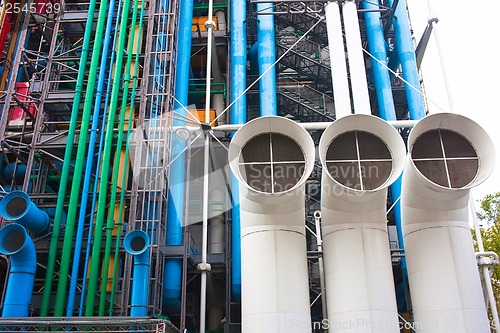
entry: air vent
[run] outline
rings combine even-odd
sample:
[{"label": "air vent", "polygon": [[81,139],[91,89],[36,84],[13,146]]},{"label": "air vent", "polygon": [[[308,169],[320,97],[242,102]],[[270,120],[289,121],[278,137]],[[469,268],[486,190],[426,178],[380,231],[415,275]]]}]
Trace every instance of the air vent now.
[{"label": "air vent", "polygon": [[411,156],[416,167],[424,177],[434,183],[447,188],[461,188],[466,186],[474,180],[479,170],[479,161],[477,153],[475,149],[469,141],[463,136],[456,132],[444,129],[437,129],[425,132],[416,139],[412,147]]},{"label": "air vent", "polygon": [[252,188],[258,191],[266,193],[278,193],[287,191],[291,189],[301,180],[305,170],[306,165],[304,153],[296,141],[289,137],[278,133],[264,133],[251,138],[244,146],[241,152],[238,167],[243,180]]},{"label": "air vent", "polygon": [[385,184],[391,175],[393,168],[393,163],[391,153],[387,146],[379,137],[364,131],[350,131],[337,136],[331,142],[326,151],[326,165],[329,173],[335,181],[349,188],[357,190],[373,190],[378,188]]}]

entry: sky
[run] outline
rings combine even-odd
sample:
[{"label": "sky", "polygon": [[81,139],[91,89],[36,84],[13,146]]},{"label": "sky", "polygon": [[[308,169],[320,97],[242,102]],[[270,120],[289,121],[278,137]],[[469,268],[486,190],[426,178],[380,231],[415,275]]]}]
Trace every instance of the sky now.
[{"label": "sky", "polygon": [[[453,112],[469,117],[483,127],[492,139],[496,152],[496,165],[490,177],[471,191],[475,200],[479,200],[487,194],[500,191],[500,104],[496,98],[500,98],[500,57],[497,52],[500,33],[500,21],[498,17],[500,6],[500,0],[407,0],[411,23],[416,41],[419,41],[430,17],[437,17],[439,21],[436,25],[424,56],[421,70],[430,113]],[[444,83],[448,81],[448,90]],[[443,75],[443,66],[446,75]]]}]

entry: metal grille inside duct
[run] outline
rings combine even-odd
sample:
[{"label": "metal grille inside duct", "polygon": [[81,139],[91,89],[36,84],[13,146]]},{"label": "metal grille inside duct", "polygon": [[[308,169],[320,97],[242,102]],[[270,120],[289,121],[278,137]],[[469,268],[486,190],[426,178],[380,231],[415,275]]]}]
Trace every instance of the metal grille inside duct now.
[{"label": "metal grille inside duct", "polygon": [[391,154],[385,143],[378,137],[370,133],[363,131],[346,132],[336,137],[329,145],[326,154],[326,164],[329,173],[334,180],[343,185],[349,188],[359,190],[373,190],[382,186],[389,178],[392,171],[393,163]]},{"label": "metal grille inside duct", "polygon": [[258,191],[266,193],[277,193],[286,191],[292,188],[300,181],[305,170],[305,157],[303,152],[299,145],[291,137],[276,133],[265,133],[257,136],[248,141],[242,149],[239,162],[239,169],[243,179],[249,186]]},{"label": "metal grille inside duct", "polygon": [[477,174],[479,167],[479,160],[476,151],[470,142],[463,136],[453,131],[442,129],[436,129],[424,133],[416,139],[412,148],[411,157],[416,167],[426,178],[435,183],[444,187],[451,188],[461,188],[473,181]]}]

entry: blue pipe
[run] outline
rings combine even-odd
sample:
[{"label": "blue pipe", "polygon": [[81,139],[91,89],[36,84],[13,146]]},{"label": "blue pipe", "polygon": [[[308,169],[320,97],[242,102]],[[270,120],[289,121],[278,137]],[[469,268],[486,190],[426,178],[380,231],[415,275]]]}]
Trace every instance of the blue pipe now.
[{"label": "blue pipe", "polygon": [[0,230],[0,253],[6,255],[10,255],[10,267],[4,302],[3,306],[2,317],[28,317],[37,264],[36,257],[35,247],[30,237],[23,226],[15,223],[12,223],[7,225]]},{"label": "blue pipe", "polygon": [[134,257],[131,297],[131,316],[147,316],[148,305],[149,285],[150,256],[150,252],[149,248],[150,240],[147,234],[143,231],[139,230],[135,230],[126,235],[124,239],[124,247],[126,251]]},{"label": "blue pipe", "polygon": [[[77,230],[75,242],[75,248],[80,249],[82,246],[87,205],[92,171],[93,171],[94,155],[95,146],[99,121],[104,84],[106,76],[107,60],[109,48],[114,11],[115,1],[111,0],[109,4],[106,26],[104,35],[103,52],[100,64],[96,97],[94,105],[94,111],[92,116],[90,133],[83,185],[79,214],[77,225]],[[79,273],[81,251],[74,251],[71,277],[70,282],[67,307],[65,315],[69,317],[73,316],[78,277]],[[118,18],[115,23],[118,24],[119,20]]]},{"label": "blue pipe", "polygon": [[40,209],[33,203],[28,195],[22,191],[16,190],[6,195],[0,202],[0,214],[4,219],[15,222],[23,226],[35,235],[43,235],[47,233],[49,229],[49,218],[46,212]]},{"label": "blue pipe", "polygon": [[[87,277],[88,273],[90,254],[90,249],[92,245],[93,226],[93,222],[95,215],[91,214],[89,223],[88,238],[86,248],[85,262],[84,266],[83,279],[85,281]],[[95,170],[100,170],[101,160],[104,143],[106,120],[106,113],[104,113],[101,123],[99,143],[99,149],[96,155],[97,162]],[[115,23],[113,37],[113,46],[111,51],[110,66],[114,63],[114,59],[116,54],[116,49],[118,32],[118,28],[120,20],[122,1],[119,1]],[[108,69],[107,85],[106,88],[105,101],[103,110],[107,110],[110,100],[112,83],[113,71]],[[83,315],[85,301],[86,287],[86,282],[82,286],[80,301],[80,305],[78,315],[81,316]],[[98,192],[98,182],[96,179],[94,183],[91,210],[91,212],[95,212]],[[82,213],[85,217],[85,212],[80,211],[79,219],[82,219]]]},{"label": "blue pipe", "polygon": [[[405,83],[405,90],[408,104],[410,119],[414,120],[418,120],[425,117],[425,111],[422,96],[420,92],[420,83],[419,79],[414,46],[412,40],[411,32],[406,9],[406,1],[399,0],[395,11],[395,15],[393,19],[393,23],[396,41],[397,58],[394,58],[400,60],[404,79],[419,91],[417,91]],[[394,211],[399,247],[404,249],[404,239],[402,230],[401,209],[400,200],[394,206]],[[390,188],[393,200],[398,200],[401,195],[402,174]],[[408,278],[406,259],[404,256],[401,261],[403,277],[403,283],[407,284]],[[395,0],[389,0],[389,5],[393,6]]]},{"label": "blue pipe", "polygon": [[[231,75],[230,79],[231,89],[231,102],[234,102],[230,111],[230,120],[232,124],[244,124],[247,120],[247,111],[246,96],[240,97],[247,87],[246,83],[247,71],[247,51],[246,0],[232,0],[230,8],[230,25],[231,29],[230,42],[231,55],[230,56]],[[240,217],[239,194],[239,183],[235,176],[231,172],[232,212],[232,249],[231,282],[232,296],[237,301],[241,299],[241,234]]]},{"label": "blue pipe", "polygon": [[250,74],[256,76],[256,78],[259,74],[258,45],[258,43],[254,43],[249,49],[248,52],[248,56],[250,64]]},{"label": "blue pipe", "polygon": [[[396,48],[401,63],[403,78],[414,87],[411,87],[405,83],[405,90],[409,109],[410,119],[415,120],[421,119],[426,116],[420,86],[420,82],[417,68],[415,52],[406,7],[406,1],[402,0],[399,0],[395,10],[395,14],[393,20],[393,24],[396,42]],[[395,0],[389,0],[389,5],[392,6]]]},{"label": "blue pipe", "polygon": [[396,120],[396,116],[389,72],[385,66],[387,63],[387,54],[383,30],[380,18],[380,12],[378,12],[379,6],[373,3],[366,1],[362,1],[365,10],[369,10],[364,13],[369,50],[374,58],[371,58],[372,70],[373,74],[380,117],[385,120]]},{"label": "blue pipe", "polygon": [[27,168],[26,165],[17,163],[7,163],[1,170],[4,180],[10,183],[15,178],[16,182],[21,183],[24,179],[26,172]]},{"label": "blue pipe", "polygon": [[[174,135],[172,138],[172,146],[171,159],[176,158],[170,167],[167,220],[166,241],[166,245],[182,245],[182,231],[184,219],[185,189],[185,181],[186,177],[185,164],[185,154],[181,153],[185,147],[185,142],[181,140]],[[175,78],[175,98],[179,101],[174,103],[174,109],[181,119],[187,115],[184,109],[188,101],[188,91],[191,50],[192,31],[193,5],[193,0],[180,0],[180,7],[179,28],[177,47],[177,62]],[[167,311],[180,311],[180,301],[182,270],[182,258],[167,258],[165,262],[164,277],[163,304]],[[173,126],[185,126],[185,121],[174,119]]]},{"label": "blue pipe", "polygon": [[259,80],[260,96],[260,116],[268,116],[270,115],[277,116],[276,78],[276,72],[274,64],[276,60],[275,32],[274,25],[274,15],[271,15],[274,11],[272,3],[263,3],[257,2],[257,11],[260,13],[265,13],[268,15],[257,15],[257,27],[259,74],[261,75],[267,70],[269,71]]}]

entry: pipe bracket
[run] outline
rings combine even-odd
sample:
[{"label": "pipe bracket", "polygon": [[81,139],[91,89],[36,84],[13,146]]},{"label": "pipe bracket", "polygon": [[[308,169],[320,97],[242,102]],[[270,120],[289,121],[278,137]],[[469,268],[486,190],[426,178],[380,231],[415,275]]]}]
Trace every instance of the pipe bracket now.
[{"label": "pipe bracket", "polygon": [[208,263],[199,263],[197,266],[197,270],[201,272],[210,272],[211,270],[211,265]]}]

